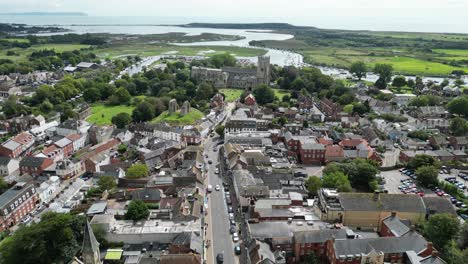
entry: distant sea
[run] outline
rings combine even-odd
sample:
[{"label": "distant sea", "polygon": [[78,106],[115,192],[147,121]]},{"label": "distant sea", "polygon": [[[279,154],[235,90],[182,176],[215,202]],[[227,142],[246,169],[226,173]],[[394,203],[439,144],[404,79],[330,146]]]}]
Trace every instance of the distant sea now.
[{"label": "distant sea", "polygon": [[[29,15],[0,15],[0,23],[18,23],[32,25],[54,25],[69,26],[73,25],[78,31],[93,32],[102,32],[103,28],[97,30],[92,26],[101,25],[146,25],[177,25],[195,22],[212,23],[252,23],[275,22],[288,23],[300,26],[310,26],[329,29],[365,30],[386,31],[436,32],[457,33],[468,33],[468,19],[455,17],[449,18],[443,18],[431,17],[426,18],[416,17],[406,18],[396,17],[378,17],[360,16],[357,13],[356,16],[343,17],[323,16],[295,17],[279,17],[271,18],[257,17],[253,18],[237,17],[168,17],[128,16],[75,16],[43,15],[39,16]],[[125,29],[132,32],[122,32],[122,29],[110,33],[140,33],[138,27]]]}]

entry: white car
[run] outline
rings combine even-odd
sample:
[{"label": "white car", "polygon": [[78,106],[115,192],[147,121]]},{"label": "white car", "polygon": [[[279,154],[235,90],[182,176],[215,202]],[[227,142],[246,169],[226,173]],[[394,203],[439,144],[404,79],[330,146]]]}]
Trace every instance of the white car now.
[{"label": "white car", "polygon": [[22,223],[26,224],[27,223],[32,219],[30,216],[27,216],[22,219]]},{"label": "white car", "polygon": [[237,233],[234,233],[232,236],[233,242],[238,242],[239,241],[239,237]]},{"label": "white car", "polygon": [[215,170],[215,174],[219,174],[219,169],[217,167]]},{"label": "white car", "polygon": [[218,185],[216,185],[215,188],[216,191],[220,191],[220,186]]},{"label": "white car", "polygon": [[234,214],[233,213],[229,213],[229,220],[234,220]]}]

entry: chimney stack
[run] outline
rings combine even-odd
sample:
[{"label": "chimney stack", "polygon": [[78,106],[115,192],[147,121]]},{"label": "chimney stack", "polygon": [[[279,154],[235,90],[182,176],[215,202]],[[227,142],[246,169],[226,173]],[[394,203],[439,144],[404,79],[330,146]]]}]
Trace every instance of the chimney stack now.
[{"label": "chimney stack", "polygon": [[431,255],[433,256],[431,257],[438,257],[439,256],[439,252],[437,250],[433,250]]}]

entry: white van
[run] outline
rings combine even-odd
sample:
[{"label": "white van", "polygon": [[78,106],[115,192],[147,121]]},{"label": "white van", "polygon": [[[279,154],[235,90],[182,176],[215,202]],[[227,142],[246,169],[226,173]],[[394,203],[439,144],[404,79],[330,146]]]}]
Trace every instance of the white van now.
[{"label": "white van", "polygon": [[212,185],[208,185],[207,190],[210,194],[211,193],[213,189],[213,186]]}]

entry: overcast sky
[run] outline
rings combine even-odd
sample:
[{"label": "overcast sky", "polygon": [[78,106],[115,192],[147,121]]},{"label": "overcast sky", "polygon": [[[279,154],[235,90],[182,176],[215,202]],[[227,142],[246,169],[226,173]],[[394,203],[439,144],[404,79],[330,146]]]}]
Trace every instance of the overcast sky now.
[{"label": "overcast sky", "polygon": [[[194,18],[192,22],[288,22],[293,24],[332,28],[364,29],[442,31],[453,32],[468,32],[468,0],[0,0],[0,12],[58,12],[62,11],[75,12],[85,12],[92,16],[143,16],[166,17],[186,17]],[[211,20],[202,18],[216,18]]]},{"label": "overcast sky", "polygon": [[445,16],[443,17],[462,15],[466,16],[468,11],[468,0],[347,0],[129,0],[0,0],[1,12],[61,11],[81,11],[93,15],[126,15],[133,16],[137,15],[150,16],[220,16],[249,17],[253,16],[268,17],[282,16],[286,17],[322,15],[336,16],[340,15],[349,16],[406,16],[410,15],[421,16]]}]

